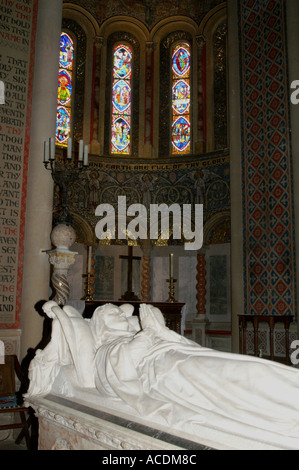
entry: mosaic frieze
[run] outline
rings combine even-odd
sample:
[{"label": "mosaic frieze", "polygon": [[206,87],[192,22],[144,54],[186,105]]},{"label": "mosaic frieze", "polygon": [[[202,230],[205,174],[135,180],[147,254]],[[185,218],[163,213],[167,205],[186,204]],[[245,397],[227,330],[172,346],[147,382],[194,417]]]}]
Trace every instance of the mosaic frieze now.
[{"label": "mosaic frieze", "polygon": [[[182,208],[182,204],[203,204],[204,214],[204,222],[217,213],[230,212],[229,168],[228,155],[223,155],[216,158],[195,159],[172,163],[135,163],[113,162],[109,160],[91,159],[90,165],[80,173],[79,178],[68,190],[67,196],[69,209],[73,214],[77,214],[85,220],[94,229],[98,219],[95,215],[95,209],[100,204],[107,203],[111,205],[117,210],[118,196],[126,196],[127,207],[133,204],[142,204],[148,209],[151,204],[179,204]],[[59,187],[55,189],[55,211],[59,214],[60,194]],[[226,229],[222,233],[226,236],[221,241],[227,243],[230,239],[230,234]],[[213,241],[217,241],[216,235]]]},{"label": "mosaic frieze", "polygon": [[[99,23],[101,23],[112,16],[123,15],[131,16],[138,19],[151,28],[158,22],[167,17],[174,15],[183,15],[191,17],[195,21],[200,22],[208,11],[223,2],[220,0],[181,0],[179,1],[175,0],[171,1],[167,0],[82,0],[72,0],[73,3],[85,9],[95,17]],[[64,3],[69,3],[69,0],[64,0]]]}]

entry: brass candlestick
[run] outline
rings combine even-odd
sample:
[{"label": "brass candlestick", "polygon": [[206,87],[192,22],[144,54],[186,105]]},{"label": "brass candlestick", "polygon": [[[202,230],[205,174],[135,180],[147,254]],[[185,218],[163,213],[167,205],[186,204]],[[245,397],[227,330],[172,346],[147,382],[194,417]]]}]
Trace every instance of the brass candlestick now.
[{"label": "brass candlestick", "polygon": [[94,275],[89,273],[87,274],[83,274],[83,278],[85,278],[85,297],[81,300],[89,301],[93,301],[94,299],[92,292],[92,291],[94,276]]},{"label": "brass candlestick", "polygon": [[167,301],[165,302],[169,302],[173,303],[177,302],[177,301],[174,296],[174,283],[178,281],[177,280],[171,277],[171,278],[165,281],[169,283],[169,296]]}]

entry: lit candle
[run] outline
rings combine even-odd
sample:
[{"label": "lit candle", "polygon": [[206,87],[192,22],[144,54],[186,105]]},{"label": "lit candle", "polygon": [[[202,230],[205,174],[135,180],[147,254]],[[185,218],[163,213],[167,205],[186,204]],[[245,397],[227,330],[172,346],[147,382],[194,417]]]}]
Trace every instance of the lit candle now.
[{"label": "lit candle", "polygon": [[172,252],[169,256],[169,271],[170,279],[174,278],[173,277],[173,255]]},{"label": "lit candle", "polygon": [[70,137],[68,140],[67,155],[67,159],[70,160],[72,159],[72,140]]},{"label": "lit candle", "polygon": [[83,140],[80,140],[79,143],[79,161],[82,161],[83,159]]},{"label": "lit candle", "polygon": [[50,159],[54,160],[55,158],[55,142],[54,138],[50,138]]},{"label": "lit candle", "polygon": [[85,145],[84,150],[84,166],[88,166],[88,145]]},{"label": "lit candle", "polygon": [[49,158],[49,143],[50,142],[46,141],[44,143],[44,161],[47,162],[48,162]]},{"label": "lit candle", "polygon": [[92,248],[93,247],[89,246],[88,251],[88,274],[92,273],[91,272],[91,262],[92,252]]}]

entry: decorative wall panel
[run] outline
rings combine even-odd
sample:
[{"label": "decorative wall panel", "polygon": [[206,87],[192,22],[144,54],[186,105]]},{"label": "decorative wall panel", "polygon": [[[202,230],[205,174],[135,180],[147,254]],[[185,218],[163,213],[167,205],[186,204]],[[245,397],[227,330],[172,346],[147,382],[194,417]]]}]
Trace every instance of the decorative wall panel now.
[{"label": "decorative wall panel", "polygon": [[264,314],[291,315],[295,313],[295,268],[293,222],[292,164],[291,159],[289,125],[289,102],[287,72],[287,48],[285,27],[286,23],[283,0],[240,0],[239,5],[240,72],[241,82],[241,102],[243,194],[244,263],[245,297],[244,314]]},{"label": "decorative wall panel", "polygon": [[38,1],[34,0],[21,0],[17,2],[1,2],[0,51],[1,79],[5,89],[5,103],[0,106],[0,245],[1,249],[0,258],[0,329],[19,329],[21,324],[21,304],[25,226],[28,161],[29,155],[31,114],[35,52],[35,43]]},{"label": "decorative wall panel", "polygon": [[[74,226],[77,232],[77,238],[85,235],[80,231],[86,222],[93,233],[96,223],[100,220],[95,215],[95,209],[100,204],[107,203],[113,206],[117,215],[118,196],[125,196],[127,207],[133,204],[142,204],[148,209],[150,204],[165,204],[170,205],[176,203],[182,207],[183,204],[203,204],[204,222],[215,218],[215,224],[211,223],[210,239],[222,244],[230,241],[229,218],[230,208],[229,157],[227,153],[222,152],[213,156],[176,160],[175,164],[171,161],[145,161],[137,163],[136,160],[111,160],[106,158],[90,157],[89,166],[81,172],[78,180],[68,188],[68,202],[69,208],[74,217],[74,221],[79,220],[79,230]],[[58,188],[56,188],[54,200],[56,213],[59,212],[60,198]],[[226,214],[226,218],[220,217],[221,214]],[[86,239],[81,241],[86,243]]]}]

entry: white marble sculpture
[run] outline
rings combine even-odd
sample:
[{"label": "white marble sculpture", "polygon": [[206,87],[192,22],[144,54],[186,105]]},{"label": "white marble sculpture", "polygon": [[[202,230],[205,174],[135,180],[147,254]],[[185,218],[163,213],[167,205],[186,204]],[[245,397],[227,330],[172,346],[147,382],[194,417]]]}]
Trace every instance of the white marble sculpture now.
[{"label": "white marble sculpture", "polygon": [[52,302],[47,302],[44,306],[45,313],[53,318],[52,340],[43,351],[38,351],[29,368],[30,385],[27,396],[44,395],[50,392],[76,396],[76,390],[89,389],[100,402],[104,399],[130,410],[136,414],[153,422],[195,435],[198,427],[206,426],[263,441],[282,442],[292,448],[299,448],[299,370],[284,365],[255,357],[222,352],[202,347],[170,330],[165,325],[163,316],[159,310],[149,305],[141,305],[139,318],[132,315],[133,307],[129,305],[119,307],[109,304],[97,308],[90,320],[86,320],[72,307],[66,306],[62,309]]}]

